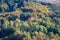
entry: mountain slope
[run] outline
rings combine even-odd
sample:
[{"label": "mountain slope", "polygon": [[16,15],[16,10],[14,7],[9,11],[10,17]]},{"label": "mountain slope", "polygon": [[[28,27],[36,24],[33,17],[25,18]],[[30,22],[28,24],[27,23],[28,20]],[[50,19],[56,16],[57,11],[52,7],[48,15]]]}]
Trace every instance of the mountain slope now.
[{"label": "mountain slope", "polygon": [[[24,1],[21,6],[20,3],[18,2],[15,4],[14,5],[16,6],[10,6],[7,4],[9,8],[8,8],[4,6],[2,7],[0,6],[1,7],[0,11],[1,9],[0,20],[0,40],[60,40],[60,7],[59,7],[54,4],[42,2],[36,3],[38,2],[28,2]],[[18,6],[20,5],[20,7]],[[10,8],[12,7],[12,9]]]}]

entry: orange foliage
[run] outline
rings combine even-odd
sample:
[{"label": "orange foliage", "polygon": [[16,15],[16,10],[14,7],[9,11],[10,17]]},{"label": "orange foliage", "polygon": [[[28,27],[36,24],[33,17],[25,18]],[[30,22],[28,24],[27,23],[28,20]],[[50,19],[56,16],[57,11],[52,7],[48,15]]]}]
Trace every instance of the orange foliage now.
[{"label": "orange foliage", "polygon": [[42,33],[43,32],[39,32],[38,36],[37,36],[36,40],[44,40]]},{"label": "orange foliage", "polygon": [[31,22],[32,21],[35,19],[32,14],[28,19],[27,21]]}]

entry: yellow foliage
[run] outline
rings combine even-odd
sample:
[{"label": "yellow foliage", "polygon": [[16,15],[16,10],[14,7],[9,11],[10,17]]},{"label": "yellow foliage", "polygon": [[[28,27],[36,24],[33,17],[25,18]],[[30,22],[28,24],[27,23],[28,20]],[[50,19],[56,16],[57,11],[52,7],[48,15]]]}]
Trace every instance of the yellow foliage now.
[{"label": "yellow foliage", "polygon": [[8,20],[4,20],[4,23],[3,25],[6,29],[9,25],[9,21]]},{"label": "yellow foliage", "polygon": [[57,18],[59,22],[60,22],[60,18]]},{"label": "yellow foliage", "polygon": [[27,27],[29,27],[28,23],[26,22],[25,21],[23,25]]},{"label": "yellow foliage", "polygon": [[15,34],[20,34],[21,33],[20,30],[16,29],[14,30],[16,30]]},{"label": "yellow foliage", "polygon": [[19,17],[21,15],[19,14],[23,12],[19,9],[16,9],[13,13],[12,11],[13,14],[18,16]]},{"label": "yellow foliage", "polygon": [[0,7],[3,7],[5,9],[9,6],[5,3],[3,4],[1,4]]},{"label": "yellow foliage", "polygon": [[36,3],[29,3],[29,5],[24,7],[24,8],[31,9],[34,11],[37,11],[38,10],[43,13],[52,13],[52,12],[49,7],[48,9],[48,6],[46,6],[39,4],[41,5],[36,5]]}]

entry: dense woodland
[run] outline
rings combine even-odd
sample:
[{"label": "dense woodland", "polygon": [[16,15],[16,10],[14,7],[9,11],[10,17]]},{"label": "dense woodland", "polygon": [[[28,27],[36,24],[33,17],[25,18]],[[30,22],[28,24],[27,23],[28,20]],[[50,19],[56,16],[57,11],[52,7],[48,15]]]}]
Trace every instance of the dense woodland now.
[{"label": "dense woodland", "polygon": [[60,40],[60,7],[54,4],[42,2],[37,2],[34,0],[29,1],[27,0],[0,0],[0,40]]}]

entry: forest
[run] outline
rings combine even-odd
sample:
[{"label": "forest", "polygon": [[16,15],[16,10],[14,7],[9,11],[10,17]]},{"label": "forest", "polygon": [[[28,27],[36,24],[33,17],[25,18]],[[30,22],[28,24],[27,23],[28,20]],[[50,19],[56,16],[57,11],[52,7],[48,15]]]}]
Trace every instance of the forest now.
[{"label": "forest", "polygon": [[55,5],[55,4],[43,2],[38,2],[35,0],[0,0],[0,40],[60,40],[60,6]]}]

